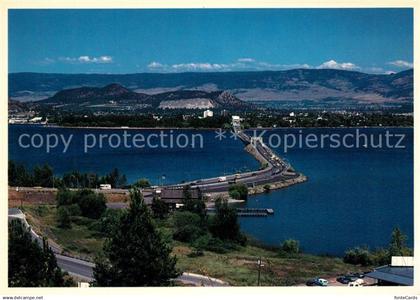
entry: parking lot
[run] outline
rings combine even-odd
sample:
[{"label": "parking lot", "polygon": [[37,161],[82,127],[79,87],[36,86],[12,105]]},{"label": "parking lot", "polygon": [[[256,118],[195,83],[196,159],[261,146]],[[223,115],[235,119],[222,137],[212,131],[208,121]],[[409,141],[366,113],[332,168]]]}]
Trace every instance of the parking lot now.
[{"label": "parking lot", "polygon": [[[340,275],[335,276],[337,277],[330,277],[332,278],[324,277],[319,277],[325,279],[329,282],[328,283],[327,288],[328,286],[341,287],[349,287],[348,284],[344,284],[337,281],[337,279]],[[360,278],[365,282],[361,285],[364,286],[371,286],[375,284],[376,283],[375,279],[374,279],[367,277],[363,277],[365,278]],[[298,286],[308,286],[305,284],[301,284]],[[313,287],[317,287],[319,286],[315,286]]]}]

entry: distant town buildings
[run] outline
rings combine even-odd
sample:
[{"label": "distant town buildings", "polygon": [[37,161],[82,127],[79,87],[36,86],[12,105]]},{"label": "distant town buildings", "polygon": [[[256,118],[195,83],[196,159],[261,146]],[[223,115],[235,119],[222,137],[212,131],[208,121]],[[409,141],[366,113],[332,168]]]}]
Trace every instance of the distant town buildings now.
[{"label": "distant town buildings", "polygon": [[45,124],[49,123],[47,117],[44,121],[42,117],[31,117],[28,115],[22,114],[20,115],[9,115],[8,123],[11,124]]},{"label": "distant town buildings", "polygon": [[203,118],[213,117],[214,113],[213,115],[213,111],[209,110],[205,110],[203,114]]},{"label": "distant town buildings", "polygon": [[232,122],[233,126],[240,126],[240,122],[243,120],[238,116],[234,115],[233,117],[232,115]]},{"label": "distant town buildings", "polygon": [[91,285],[87,282],[78,282],[78,288],[89,288],[90,286]]},{"label": "distant town buildings", "polygon": [[37,123],[42,121],[42,117],[35,117],[31,119],[28,121],[31,123]]}]

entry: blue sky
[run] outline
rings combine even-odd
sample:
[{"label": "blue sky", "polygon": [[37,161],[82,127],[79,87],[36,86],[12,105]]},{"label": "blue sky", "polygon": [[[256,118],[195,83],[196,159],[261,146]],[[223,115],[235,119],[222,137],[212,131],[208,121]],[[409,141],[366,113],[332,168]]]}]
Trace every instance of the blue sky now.
[{"label": "blue sky", "polygon": [[221,9],[217,10],[9,10],[9,72],[90,73],[180,72],[202,71],[279,70],[297,68],[332,68],[377,73],[397,72],[412,67],[413,55],[413,18],[411,9],[273,9],[231,10]]}]

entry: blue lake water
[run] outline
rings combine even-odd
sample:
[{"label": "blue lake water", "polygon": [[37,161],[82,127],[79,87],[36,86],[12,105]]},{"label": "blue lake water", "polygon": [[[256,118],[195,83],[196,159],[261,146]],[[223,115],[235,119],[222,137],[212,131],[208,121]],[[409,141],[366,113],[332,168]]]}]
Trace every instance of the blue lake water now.
[{"label": "blue lake water", "polygon": [[[272,217],[256,219],[241,218],[241,227],[245,232],[270,245],[279,245],[281,241],[290,238],[299,240],[305,252],[341,255],[347,248],[359,245],[366,245],[371,248],[387,246],[393,228],[399,226],[408,237],[408,245],[413,246],[413,140],[412,129],[390,129],[392,133],[405,134],[404,144],[406,149],[371,149],[362,147],[358,149],[291,149],[288,153],[278,152],[290,162],[294,167],[308,177],[307,182],[268,194],[258,195],[249,199],[246,206],[251,207],[273,207],[276,214]],[[306,129],[304,133],[315,133],[326,132],[333,133],[352,132],[354,129]],[[365,129],[364,131],[377,135],[384,132],[384,129]]]},{"label": "blue lake water", "polygon": [[[185,134],[190,140],[189,146],[184,148],[184,140],[180,140],[180,147],[169,148],[170,139],[165,139],[161,145],[168,148],[159,147],[153,148],[148,147],[140,148],[134,147],[129,138],[127,144],[132,148],[124,147],[123,140],[124,130],[116,129],[81,129],[44,127],[38,126],[14,125],[9,127],[9,151],[10,159],[24,163],[30,167],[40,164],[48,163],[58,175],[74,170],[78,170],[82,172],[93,172],[103,175],[110,172],[113,168],[117,168],[126,175],[130,183],[142,177],[148,178],[153,184],[160,184],[162,175],[165,175],[164,184],[178,183],[184,180],[190,180],[200,178],[212,177],[259,168],[259,163],[243,150],[243,144],[238,140],[230,139],[228,133],[222,143],[215,137],[215,132],[211,130],[174,130],[172,136],[176,147],[176,137],[181,134]],[[46,154],[46,148],[23,148],[19,146],[19,137],[26,133],[32,136],[38,133],[46,139],[47,134],[55,134],[62,135],[67,139],[73,134],[73,138],[67,151],[63,153],[64,145],[60,143],[58,147]],[[99,142],[101,134],[121,136],[121,147],[111,148],[118,142],[112,138],[109,143],[103,139],[102,148]],[[125,130],[132,136],[140,134],[146,137],[155,134],[160,134],[161,130]],[[191,137],[199,133],[202,137],[202,148],[198,137],[193,141]],[[96,140],[96,147],[88,148],[93,143],[94,139],[89,137],[90,133],[94,135]],[[155,138],[150,142],[153,147],[161,140]],[[30,141],[23,137],[22,142],[25,147]],[[165,134],[170,135],[170,130],[164,130]],[[39,140],[35,138],[35,144],[38,145]],[[84,150],[86,145],[87,154]]]},{"label": "blue lake water", "polygon": [[[264,243],[277,246],[285,239],[291,238],[299,240],[304,251],[311,253],[341,255],[348,248],[359,245],[366,245],[372,248],[386,246],[393,228],[399,226],[408,237],[408,245],[413,246],[413,129],[392,129],[388,130],[393,134],[404,134],[404,149],[373,149],[370,144],[356,149],[341,147],[334,149],[328,147],[312,149],[307,147],[289,149],[285,154],[281,146],[275,150],[292,164],[295,169],[305,174],[308,178],[307,182],[269,193],[250,197],[245,206],[274,208],[274,216],[263,218],[241,218],[240,223],[243,231]],[[96,148],[84,153],[84,134],[122,134],[122,130],[45,128],[34,126],[15,125],[9,127],[9,158],[32,167],[37,164],[49,163],[58,175],[73,170],[105,174],[117,166],[127,177],[130,182],[142,177],[148,178],[155,183],[159,183],[159,178],[164,174],[166,178],[164,183],[174,183],[186,180],[215,176],[258,168],[258,163],[242,149],[244,144],[228,137],[220,141],[215,138],[215,131],[202,131],[188,130],[172,131],[175,137],[180,134],[202,134],[204,147],[138,149],[121,147],[114,149],[105,144],[102,149]],[[62,134],[67,137],[73,133],[73,139],[66,154],[62,153],[63,145],[46,153],[45,148],[23,148],[18,145],[18,137],[25,133],[32,135],[38,133],[44,137],[50,133]],[[303,129],[304,134],[339,134],[354,133],[355,129]],[[269,133],[281,134],[292,133],[299,135],[299,129],[275,129],[264,136],[266,141]],[[384,135],[387,129],[360,129],[361,133]],[[129,130],[130,134],[140,133],[146,136],[160,131],[157,130]]]}]

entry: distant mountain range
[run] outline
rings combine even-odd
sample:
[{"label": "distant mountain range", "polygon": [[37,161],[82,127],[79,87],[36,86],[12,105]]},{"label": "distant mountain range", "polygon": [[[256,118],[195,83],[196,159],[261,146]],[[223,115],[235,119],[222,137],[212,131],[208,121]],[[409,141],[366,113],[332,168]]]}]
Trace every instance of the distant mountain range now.
[{"label": "distant mountain range", "polygon": [[[31,101],[49,98],[45,101],[64,101],[63,94],[67,97],[71,96],[74,101],[83,101],[87,99],[93,103],[98,99],[123,99],[128,101],[147,102],[157,108],[163,102],[161,107],[175,105],[173,102],[165,103],[171,101],[171,97],[178,97],[178,100],[186,99],[200,99],[197,103],[206,99],[217,105],[219,96],[224,92],[223,101],[244,104],[237,101],[303,101],[307,100],[316,101],[347,101],[360,104],[383,103],[409,103],[413,101],[413,69],[390,75],[368,74],[359,72],[327,69],[296,69],[283,71],[239,72],[192,73],[168,73],[164,74],[154,73],[124,74],[55,74],[33,73],[9,73],[9,97],[14,100]],[[118,85],[108,85],[114,83]]]},{"label": "distant mountain range", "polygon": [[95,87],[84,87],[62,90],[51,97],[37,102],[37,104],[51,105],[57,107],[70,106],[76,106],[84,108],[121,107],[163,109],[201,109],[214,108],[240,110],[251,108],[252,105],[237,98],[229,92],[223,91],[210,92],[190,90],[182,90],[162,93],[151,95],[132,91],[118,84],[113,83],[101,88]]}]

